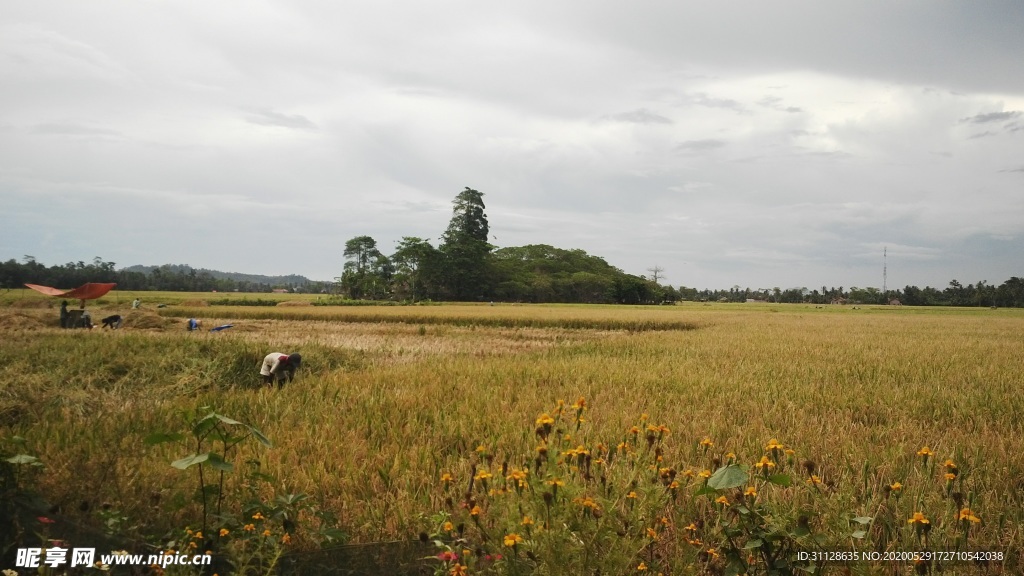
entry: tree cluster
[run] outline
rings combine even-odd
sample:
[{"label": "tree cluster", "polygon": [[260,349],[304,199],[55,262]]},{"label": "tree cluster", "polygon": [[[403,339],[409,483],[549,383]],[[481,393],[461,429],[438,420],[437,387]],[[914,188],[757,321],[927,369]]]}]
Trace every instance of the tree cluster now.
[{"label": "tree cluster", "polygon": [[452,217],[438,247],[419,237],[403,237],[390,257],[381,252],[376,241],[370,236],[357,236],[346,242],[344,272],[336,279],[343,294],[352,299],[367,299],[485,301],[595,303],[659,303],[672,293],[651,280],[628,274],[581,250],[565,250],[546,245],[498,248],[489,243],[489,227],[482,193],[468,187],[454,199]]}]

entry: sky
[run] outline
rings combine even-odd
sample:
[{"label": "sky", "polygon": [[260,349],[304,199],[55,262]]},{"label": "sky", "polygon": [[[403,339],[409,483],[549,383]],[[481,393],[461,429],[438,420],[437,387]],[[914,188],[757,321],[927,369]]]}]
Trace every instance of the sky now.
[{"label": "sky", "polygon": [[699,1],[521,0],[514,2],[387,0],[365,1],[10,0],[0,6],[0,260],[30,256],[47,265],[100,258],[118,265],[178,263],[226,271],[330,279],[341,273],[345,241],[369,234],[388,255],[403,236],[419,236],[438,245],[452,213],[452,199],[467,186],[483,193],[494,246],[537,244],[584,250],[631,274],[646,275],[659,266],[663,283],[701,288],[879,287],[898,288],[984,280],[997,284],[1024,271],[1024,10],[1018,0]]}]

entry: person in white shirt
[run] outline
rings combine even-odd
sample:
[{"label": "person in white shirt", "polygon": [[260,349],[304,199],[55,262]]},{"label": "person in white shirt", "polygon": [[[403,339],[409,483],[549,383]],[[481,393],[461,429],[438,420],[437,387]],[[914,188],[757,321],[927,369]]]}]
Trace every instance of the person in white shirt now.
[{"label": "person in white shirt", "polygon": [[285,382],[289,382],[294,379],[295,371],[300,367],[302,359],[300,354],[285,354],[276,352],[267,355],[264,359],[261,368],[260,374],[263,378],[263,383],[267,385],[271,385],[276,382],[279,388],[282,387]]}]

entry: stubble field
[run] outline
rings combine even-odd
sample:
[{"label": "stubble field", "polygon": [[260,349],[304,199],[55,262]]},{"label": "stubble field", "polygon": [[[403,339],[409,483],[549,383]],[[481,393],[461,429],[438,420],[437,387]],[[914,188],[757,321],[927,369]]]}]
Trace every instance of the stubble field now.
[{"label": "stubble field", "polygon": [[[54,309],[19,298],[0,309],[0,366],[0,437],[25,439],[24,448],[46,465],[32,480],[59,512],[82,524],[100,523],[96,510],[115,509],[126,518],[124,531],[140,538],[196,525],[195,474],[169,465],[192,451],[187,443],[146,444],[152,433],[187,430],[183,413],[205,407],[259,429],[274,445],[242,441],[230,455],[237,469],[226,477],[224,509],[238,508],[248,487],[243,463],[254,462],[272,478],[257,488],[265,496],[305,492],[319,509],[335,513],[349,543],[413,539],[420,532],[474,542],[481,552],[504,552],[503,561],[472,564],[476,571],[551,566],[542,553],[579,542],[576,560],[613,567],[604,573],[640,566],[672,572],[727,572],[741,550],[746,572],[757,573],[771,530],[785,534],[774,546],[806,550],[844,549],[883,550],[958,549],[1000,551],[1004,567],[1015,567],[1024,544],[1024,315],[1021,311],[689,303],[663,307],[514,306],[330,307],[295,305],[271,307],[207,306],[197,294],[162,308],[129,309],[130,297],[101,303],[93,318],[117,311],[127,318],[122,330],[60,330]],[[296,382],[278,391],[258,387],[258,362],[269,352],[302,353],[304,362]],[[740,464],[744,483],[709,492],[700,473],[730,466]],[[563,529],[595,538],[551,539],[553,505],[566,508]],[[615,558],[587,558],[605,530],[633,547],[605,547]],[[290,547],[314,546],[314,536],[298,531]],[[183,319],[202,317],[205,330],[188,334]],[[521,465],[532,500],[515,489]],[[554,420],[552,433],[541,433],[545,413]],[[235,327],[213,334],[207,328],[230,323]],[[647,511],[633,511],[637,491]],[[536,461],[541,445],[551,461]]]}]

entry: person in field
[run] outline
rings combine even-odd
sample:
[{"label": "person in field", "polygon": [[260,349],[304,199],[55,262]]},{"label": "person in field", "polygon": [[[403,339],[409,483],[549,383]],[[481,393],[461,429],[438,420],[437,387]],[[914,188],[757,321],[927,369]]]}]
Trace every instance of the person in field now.
[{"label": "person in field", "polygon": [[196,318],[191,318],[187,320],[186,327],[187,331],[194,331],[199,330],[202,324],[201,320],[195,319]]},{"label": "person in field", "polygon": [[301,366],[302,359],[300,354],[285,354],[276,352],[267,355],[264,359],[261,368],[260,374],[263,378],[263,383],[267,385],[277,384],[279,389],[285,382],[289,382],[294,379],[296,370]]}]

